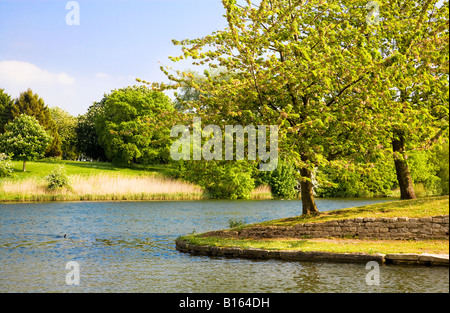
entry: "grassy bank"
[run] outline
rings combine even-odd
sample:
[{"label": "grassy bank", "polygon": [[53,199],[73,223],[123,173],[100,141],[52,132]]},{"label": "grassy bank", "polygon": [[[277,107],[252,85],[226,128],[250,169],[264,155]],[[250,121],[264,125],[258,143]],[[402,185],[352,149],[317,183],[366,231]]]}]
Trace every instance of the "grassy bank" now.
[{"label": "grassy bank", "polygon": [[[209,237],[204,234],[181,236],[179,240],[185,241],[192,245],[226,247],[235,247],[245,249],[284,250],[298,250],[306,252],[314,251],[340,253],[363,253],[370,254],[379,253],[383,254],[398,253],[416,253],[449,254],[449,240],[374,240],[330,238],[316,239],[294,239],[290,238],[257,240],[250,238],[239,238]],[[417,218],[449,214],[449,196],[444,196],[406,201],[396,201],[333,211],[323,213],[319,216],[305,217],[301,216],[242,226],[232,230],[238,230],[246,227],[259,226],[293,226],[299,223],[318,223],[332,220],[363,217],[404,217]]]},{"label": "grassy bank", "polygon": [[[142,167],[126,168],[114,166],[110,163],[62,161],[54,162],[50,161],[32,162],[27,162],[27,172],[22,172],[22,161],[13,163],[15,173],[13,177],[0,179],[0,201],[104,201],[108,200],[121,201],[131,200],[135,201],[148,200],[196,200],[209,199],[207,195],[202,188],[196,185],[172,179],[166,175],[171,168],[165,165]],[[65,166],[66,172],[71,181],[70,188],[65,188],[54,191],[48,189],[45,177],[51,173],[55,167],[61,164]],[[252,199],[267,199],[271,197],[270,188],[263,186],[254,190],[252,194]]]},{"label": "grassy bank", "polygon": [[416,218],[443,215],[449,214],[449,196],[440,196],[434,197],[411,200],[396,201],[374,204],[353,208],[343,209],[321,213],[319,216],[300,216],[264,222],[257,225],[266,226],[293,226],[300,223],[317,223],[342,219],[351,219],[359,217],[389,217],[387,218],[400,217]]}]

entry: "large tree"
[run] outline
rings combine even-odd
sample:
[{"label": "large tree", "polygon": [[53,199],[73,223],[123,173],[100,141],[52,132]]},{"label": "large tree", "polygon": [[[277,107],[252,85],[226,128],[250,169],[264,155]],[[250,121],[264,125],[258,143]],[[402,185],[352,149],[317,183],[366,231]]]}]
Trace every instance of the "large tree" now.
[{"label": "large tree", "polygon": [[107,160],[104,149],[99,143],[98,139],[98,135],[95,127],[97,119],[102,116],[106,97],[106,96],[99,102],[94,102],[89,108],[87,112],[83,115],[77,117],[78,122],[76,127],[77,143],[77,147],[81,154],[84,158],[88,158],[99,161],[105,161]]},{"label": "large tree", "polygon": [[170,148],[170,129],[157,129],[158,120],[163,115],[174,111],[169,98],[161,92],[153,91],[144,86],[135,86],[121,89],[115,90],[110,94],[105,96],[104,105],[102,109],[102,114],[98,115],[95,126],[98,137],[98,142],[104,149],[107,158],[115,163],[130,165],[132,163],[153,163],[163,162],[168,159]]},{"label": "large tree", "polygon": [[4,132],[4,127],[8,122],[11,118],[9,117],[11,116],[10,112],[10,108],[13,102],[10,95],[5,92],[4,89],[0,89],[0,134]]},{"label": "large tree", "polygon": [[229,27],[201,39],[174,41],[174,45],[182,45],[183,55],[170,58],[174,61],[192,58],[196,65],[209,64],[210,68],[223,67],[223,77],[211,76],[209,70],[205,71],[206,79],[201,81],[194,79],[192,74],[179,72],[174,74],[163,68],[172,84],[158,86],[162,88],[177,88],[189,85],[199,91],[200,100],[187,103],[194,111],[208,121],[221,125],[225,122],[238,123],[242,125],[279,125],[279,151],[294,163],[298,171],[301,187],[303,214],[317,214],[318,210],[314,200],[313,181],[314,171],[318,166],[333,165],[350,168],[354,158],[372,154],[378,148],[377,139],[370,135],[372,129],[379,126],[379,120],[373,117],[380,113],[367,111],[363,102],[353,101],[353,96],[366,92],[369,76],[378,68],[381,58],[374,48],[378,46],[379,38],[368,36],[373,26],[365,22],[369,11],[358,1],[315,1],[263,0],[257,5],[247,1],[240,4],[233,0],[223,0]]},{"label": "large tree", "polygon": [[21,93],[19,97],[7,108],[6,113],[8,116],[8,122],[9,122],[23,114],[35,117],[42,126],[49,132],[52,137],[52,141],[45,152],[46,157],[62,157],[61,144],[61,140],[57,130],[57,126],[53,119],[52,120],[50,109],[45,104],[44,100],[41,98],[30,89],[26,91]]},{"label": "large tree", "polygon": [[4,133],[0,135],[0,149],[5,153],[12,156],[13,159],[23,161],[23,171],[26,171],[26,162],[40,158],[42,158],[48,145],[52,140],[51,136],[45,131],[44,127],[40,125],[36,118],[28,115],[22,114],[6,125]]},{"label": "large tree", "polygon": [[62,157],[68,160],[74,160],[78,158],[79,154],[77,147],[77,135],[76,130],[78,123],[78,119],[66,111],[58,107],[51,107],[50,110],[52,119],[54,120],[57,128],[57,131],[61,139],[61,143]]},{"label": "large tree", "polygon": [[448,136],[449,92],[449,69],[449,38],[448,27],[449,5],[448,1],[435,0],[423,0],[408,2],[392,0],[383,3],[380,9],[380,27],[371,35],[383,38],[378,49],[384,60],[379,70],[373,76],[372,84],[374,93],[372,98],[367,99],[368,107],[381,106],[389,108],[389,115],[385,117],[386,124],[383,130],[388,141],[386,144],[391,146],[402,199],[416,199],[411,172],[414,168],[410,169],[408,158],[413,150],[429,149],[435,142]]}]

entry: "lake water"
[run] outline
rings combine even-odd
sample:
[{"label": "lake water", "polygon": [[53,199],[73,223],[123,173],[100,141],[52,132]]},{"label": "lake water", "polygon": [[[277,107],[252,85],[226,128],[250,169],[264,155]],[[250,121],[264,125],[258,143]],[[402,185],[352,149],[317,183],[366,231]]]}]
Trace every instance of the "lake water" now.
[{"label": "lake water", "polygon": [[[302,204],[298,201],[200,201],[178,202],[105,202],[0,204],[0,292],[133,292],[178,293],[245,293],[362,292],[449,292],[449,269],[440,267],[394,266],[381,266],[381,286],[368,286],[366,282],[367,271],[364,264],[319,263],[313,262],[260,261],[240,259],[212,258],[179,253],[175,248],[174,242],[177,237],[194,231],[199,232],[228,228],[229,218],[245,219],[249,223],[300,215]],[[388,200],[320,200],[316,201],[321,212]],[[76,261],[80,267],[80,286],[66,285],[66,275],[71,271],[65,267],[68,261]]]}]

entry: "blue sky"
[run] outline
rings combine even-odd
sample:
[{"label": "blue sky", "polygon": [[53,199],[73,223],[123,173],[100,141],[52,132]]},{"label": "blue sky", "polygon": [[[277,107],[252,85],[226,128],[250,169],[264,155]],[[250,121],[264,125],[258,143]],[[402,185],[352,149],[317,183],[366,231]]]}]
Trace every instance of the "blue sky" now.
[{"label": "blue sky", "polygon": [[221,0],[79,0],[80,25],[67,25],[66,16],[72,12],[66,9],[67,0],[0,0],[0,87],[15,98],[27,88],[31,88],[43,98],[48,106],[59,106],[74,115],[84,114],[93,101],[100,101],[104,94],[114,89],[136,84],[135,78],[140,78],[150,81],[167,81],[159,68],[161,64],[183,69],[190,67],[189,64],[173,64],[167,56],[180,54],[180,47],[173,46],[171,39],[191,39],[207,35],[226,26]]}]

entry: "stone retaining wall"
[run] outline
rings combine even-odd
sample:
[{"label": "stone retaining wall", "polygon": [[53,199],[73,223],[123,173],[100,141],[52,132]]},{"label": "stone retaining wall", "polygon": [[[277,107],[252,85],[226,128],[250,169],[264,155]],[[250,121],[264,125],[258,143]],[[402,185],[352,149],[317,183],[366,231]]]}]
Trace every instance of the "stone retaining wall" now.
[{"label": "stone retaining wall", "polygon": [[325,238],[329,237],[342,238],[377,239],[387,240],[430,239],[449,239],[449,215],[431,217],[417,218],[395,217],[397,218],[374,218],[370,217],[362,218],[335,220],[326,222],[298,224],[291,227],[263,226],[257,226],[245,228],[239,231],[221,231],[204,234],[207,236],[218,236],[254,238]]},{"label": "stone retaining wall", "polygon": [[335,253],[315,251],[308,252],[288,250],[243,249],[236,247],[199,246],[190,244],[182,240],[176,240],[176,249],[181,252],[196,255],[202,255],[216,257],[225,257],[255,259],[276,259],[288,261],[319,261],[351,263],[366,263],[370,261],[375,261],[382,264],[407,264],[418,265],[441,266],[449,266],[449,255],[413,254],[387,254],[343,253]]}]

